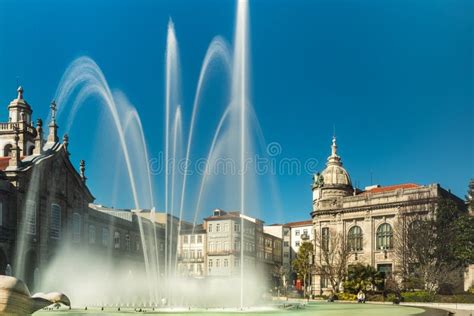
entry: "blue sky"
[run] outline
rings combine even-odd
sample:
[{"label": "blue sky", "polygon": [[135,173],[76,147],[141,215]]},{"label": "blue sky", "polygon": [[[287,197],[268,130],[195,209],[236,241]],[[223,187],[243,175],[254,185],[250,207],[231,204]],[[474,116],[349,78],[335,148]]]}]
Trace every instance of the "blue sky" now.
[{"label": "blue sky", "polygon": [[[330,151],[330,142],[335,124],[339,151],[354,183],[361,187],[375,183],[383,185],[411,182],[420,184],[439,183],[463,198],[470,178],[474,176],[473,99],[473,3],[468,0],[397,1],[361,0],[250,0],[251,99],[267,141],[280,143],[283,156],[304,161],[313,157],[323,164]],[[47,117],[49,105],[65,67],[77,57],[88,55],[100,65],[111,87],[123,91],[136,107],[141,116],[151,155],[156,156],[162,147],[163,110],[164,90],[164,58],[167,22],[173,18],[179,43],[182,72],[182,95],[185,119],[189,117],[201,63],[209,43],[216,34],[233,41],[235,1],[226,0],[52,1],[0,0],[0,99],[5,107],[0,119],[6,120],[6,107],[15,94],[17,76],[25,89],[25,96],[34,109],[34,117]],[[98,146],[94,143],[100,131],[100,112],[95,108],[80,113],[71,134],[72,159],[77,163],[82,157],[89,163],[89,184],[99,203],[111,204],[112,192],[99,181],[99,168],[104,159],[97,159]],[[306,219],[311,209],[310,174],[277,176],[283,213],[275,213],[268,207],[261,216],[268,222]],[[129,207],[126,200],[119,200],[120,206]]]}]

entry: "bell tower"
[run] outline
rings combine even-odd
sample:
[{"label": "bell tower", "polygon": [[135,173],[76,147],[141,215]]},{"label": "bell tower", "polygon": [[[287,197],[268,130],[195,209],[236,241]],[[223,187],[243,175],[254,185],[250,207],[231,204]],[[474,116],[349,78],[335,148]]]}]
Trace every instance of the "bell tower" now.
[{"label": "bell tower", "polygon": [[31,120],[33,111],[28,103],[24,98],[23,94],[24,92],[23,87],[19,86],[17,90],[17,98],[13,99],[8,106],[8,122],[0,123],[0,156],[5,157],[12,157],[12,148],[16,148],[17,152],[20,152],[22,156],[27,156],[33,154],[33,150],[35,146],[35,138],[37,134],[36,129],[32,126],[32,122]]}]

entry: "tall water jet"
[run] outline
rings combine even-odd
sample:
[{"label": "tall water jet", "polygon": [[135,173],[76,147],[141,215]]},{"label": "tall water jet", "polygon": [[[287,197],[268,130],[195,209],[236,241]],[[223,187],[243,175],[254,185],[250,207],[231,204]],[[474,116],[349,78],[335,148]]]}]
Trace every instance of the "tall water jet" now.
[{"label": "tall water jet", "polygon": [[[164,165],[165,163],[164,196],[164,210],[168,218],[169,210],[169,198],[170,194],[169,189],[169,178],[170,148],[170,129],[171,113],[173,113],[178,105],[179,95],[179,60],[178,45],[175,33],[174,24],[170,18],[168,25],[165,64],[165,129],[164,133],[165,141],[165,146],[164,150],[165,154]],[[166,241],[165,244],[165,262],[167,263],[165,266],[165,276],[168,277],[171,275],[170,267],[170,263],[172,259],[172,248],[168,241],[169,237],[169,229],[167,224],[165,230]],[[171,224],[173,220],[171,217]]]},{"label": "tall water jet", "polygon": [[[218,61],[221,61],[226,70],[226,74],[230,74],[231,70],[231,56],[229,47],[226,41],[221,36],[216,36],[211,42],[208,48],[201,67],[197,86],[194,98],[193,106],[186,148],[185,161],[189,161],[197,116],[201,99],[201,95],[205,82],[206,76],[209,74],[211,66]],[[188,171],[188,164],[186,164],[183,176],[183,182],[180,201],[180,212],[183,211],[185,199]],[[196,219],[200,209],[199,208],[200,204],[199,201],[195,209],[194,213],[193,228],[195,225]],[[209,165],[209,157],[206,161],[206,165]],[[198,196],[200,197],[202,193],[202,188]],[[220,126],[223,123],[219,123]],[[203,175],[204,178],[207,175]]]},{"label": "tall water jet", "polygon": [[[97,64],[91,59],[87,57],[80,57],[70,64],[62,77],[56,93],[56,99],[59,106],[58,116],[68,104],[69,99],[76,97],[68,114],[68,130],[72,125],[74,118],[80,107],[90,97],[98,97],[109,113],[116,131],[125,162],[133,198],[134,206],[137,211],[143,207],[150,208],[154,205],[151,176],[148,161],[148,152],[142,126],[141,121],[134,107],[129,103],[124,94],[118,92],[113,94],[109,87],[106,78]],[[158,268],[157,263],[153,260],[157,245],[147,246],[147,237],[143,229],[140,216],[138,216],[146,271],[152,281],[148,282],[150,293],[150,299],[157,297],[154,285],[157,281],[156,272]],[[132,166],[132,157],[135,162],[144,159],[143,163]],[[145,170],[138,172],[139,179],[136,172],[139,167],[146,166]],[[143,186],[136,186],[140,179]],[[132,140],[128,139],[127,135],[132,135]],[[146,194],[139,195],[139,191]],[[133,152],[137,157],[132,156]],[[135,147],[135,151],[130,149]]]},{"label": "tall water jet", "polygon": [[[245,195],[245,188],[246,170],[245,166],[246,160],[247,141],[246,132],[247,134],[246,110],[248,99],[248,36],[247,30],[248,24],[248,0],[239,0],[237,7],[237,19],[235,31],[234,45],[232,95],[232,101],[240,110],[240,210],[243,216],[246,212]],[[242,216],[241,221],[241,296],[241,309],[244,305],[243,297],[244,287],[244,249],[243,244],[244,220]]]}]

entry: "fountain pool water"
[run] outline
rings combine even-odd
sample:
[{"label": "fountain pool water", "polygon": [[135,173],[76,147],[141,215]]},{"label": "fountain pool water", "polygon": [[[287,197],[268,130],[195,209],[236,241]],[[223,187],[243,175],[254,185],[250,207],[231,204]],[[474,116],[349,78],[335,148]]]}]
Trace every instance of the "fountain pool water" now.
[{"label": "fountain pool water", "polygon": [[[439,316],[444,315],[443,312],[434,310],[427,310],[417,307],[412,307],[395,305],[365,304],[337,303],[312,302],[297,309],[295,305],[289,308],[283,308],[282,304],[279,306],[261,308],[257,307],[242,310],[238,309],[191,309],[183,308],[152,310],[149,308],[143,308],[141,312],[146,312],[146,314],[165,314],[169,313],[175,316],[192,314],[197,316],[206,315],[223,316],[236,315],[244,313],[247,315],[267,315],[296,316],[316,315],[321,316],[342,316],[346,315],[355,316],[377,316],[381,315],[388,316],[407,316],[411,315],[430,316]],[[59,315],[63,314],[72,315],[114,315],[118,314],[117,308],[110,307],[103,310],[99,308],[85,310],[73,310],[43,311],[36,313],[39,315]],[[133,313],[139,309],[121,309],[121,312],[128,312]]]}]

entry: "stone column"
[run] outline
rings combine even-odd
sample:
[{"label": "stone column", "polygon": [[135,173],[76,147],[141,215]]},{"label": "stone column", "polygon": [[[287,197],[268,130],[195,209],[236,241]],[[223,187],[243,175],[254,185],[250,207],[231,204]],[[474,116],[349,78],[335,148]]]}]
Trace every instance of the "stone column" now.
[{"label": "stone column", "polygon": [[35,146],[33,152],[34,155],[41,155],[43,152],[43,132],[42,125],[43,123],[41,119],[38,119],[37,121],[36,128],[37,134],[35,140]]},{"label": "stone column", "polygon": [[15,131],[14,141],[15,141],[14,145],[11,150],[11,158],[9,161],[9,167],[17,168],[19,167],[21,162],[20,159],[20,153],[21,149],[19,147],[19,135],[18,128],[16,128]]}]

